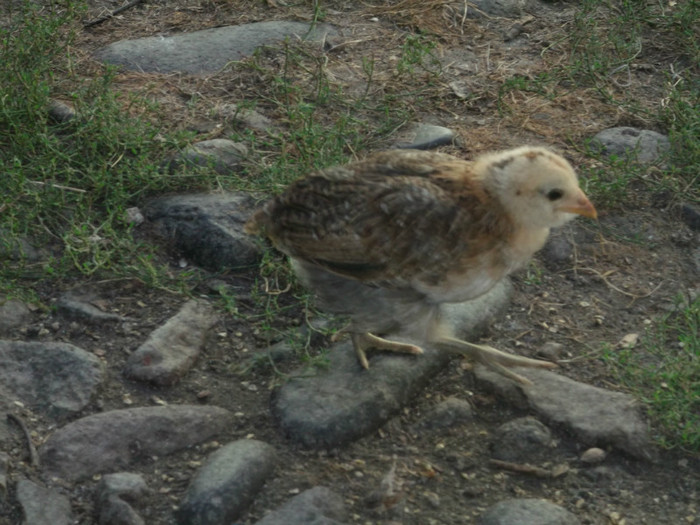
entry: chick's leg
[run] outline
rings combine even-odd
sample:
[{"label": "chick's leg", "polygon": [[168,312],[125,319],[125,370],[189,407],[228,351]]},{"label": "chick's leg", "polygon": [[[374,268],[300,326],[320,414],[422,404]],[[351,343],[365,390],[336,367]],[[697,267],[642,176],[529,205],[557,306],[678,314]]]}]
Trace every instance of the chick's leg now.
[{"label": "chick's leg", "polygon": [[531,384],[531,381],[507,368],[516,366],[551,369],[558,367],[555,363],[518,356],[506,353],[489,346],[470,343],[456,338],[448,337],[439,337],[435,342],[440,348],[472,357],[477,361],[491,368],[502,375],[522,384]]},{"label": "chick's leg", "polygon": [[423,350],[419,347],[411,344],[392,341],[379,337],[367,332],[363,333],[351,333],[351,339],[361,365],[364,369],[369,369],[369,363],[366,356],[366,352],[369,348],[400,353],[406,353],[414,355],[422,354]]}]

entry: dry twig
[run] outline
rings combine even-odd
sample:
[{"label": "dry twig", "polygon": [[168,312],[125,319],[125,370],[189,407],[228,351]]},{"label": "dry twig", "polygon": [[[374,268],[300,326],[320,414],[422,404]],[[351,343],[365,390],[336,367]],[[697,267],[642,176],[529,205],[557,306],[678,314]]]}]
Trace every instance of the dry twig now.
[{"label": "dry twig", "polygon": [[39,468],[39,457],[36,449],[34,445],[29,431],[26,425],[22,419],[18,416],[9,412],[6,417],[17,424],[23,432],[27,445],[29,451],[30,463],[32,467]]}]

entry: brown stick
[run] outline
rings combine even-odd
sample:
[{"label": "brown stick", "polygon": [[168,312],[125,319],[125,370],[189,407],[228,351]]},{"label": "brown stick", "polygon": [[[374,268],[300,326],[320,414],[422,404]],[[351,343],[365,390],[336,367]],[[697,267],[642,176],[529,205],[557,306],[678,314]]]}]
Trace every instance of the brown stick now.
[{"label": "brown stick", "polygon": [[39,457],[36,449],[34,445],[29,431],[26,425],[22,419],[18,416],[8,412],[7,417],[8,419],[13,421],[19,426],[22,431],[27,442],[29,452],[30,462],[31,466],[38,468],[39,466]]},{"label": "brown stick", "polygon": [[537,477],[546,478],[555,478],[566,472],[568,468],[563,469],[561,468],[546,469],[525,463],[524,464],[508,462],[490,458],[489,463],[499,468],[515,472],[533,475]]}]

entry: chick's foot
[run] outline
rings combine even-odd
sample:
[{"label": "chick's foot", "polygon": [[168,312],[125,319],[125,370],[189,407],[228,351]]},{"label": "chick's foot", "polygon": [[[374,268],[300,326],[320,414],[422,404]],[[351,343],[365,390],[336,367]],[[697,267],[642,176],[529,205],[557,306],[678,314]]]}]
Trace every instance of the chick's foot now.
[{"label": "chick's foot", "polygon": [[406,353],[414,355],[419,355],[423,353],[422,349],[416,345],[388,340],[374,335],[370,333],[351,333],[351,339],[361,365],[364,369],[369,369],[369,363],[366,356],[366,350],[373,349],[388,351],[398,353]]},{"label": "chick's foot", "polygon": [[492,369],[502,375],[524,385],[533,384],[530,380],[516,373],[507,367],[526,367],[552,369],[558,366],[554,363],[515,355],[503,352],[487,345],[480,345],[454,338],[449,338],[445,337],[436,341],[436,345],[444,350],[468,356]]}]

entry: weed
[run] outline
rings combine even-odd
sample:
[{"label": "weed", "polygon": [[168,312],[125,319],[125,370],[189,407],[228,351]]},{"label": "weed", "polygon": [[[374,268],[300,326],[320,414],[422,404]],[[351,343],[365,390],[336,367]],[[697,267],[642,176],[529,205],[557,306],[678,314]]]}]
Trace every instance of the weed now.
[{"label": "weed", "polygon": [[[0,206],[8,209],[0,218],[0,227],[6,244],[18,243],[23,235],[38,241],[58,243],[60,254],[53,263],[44,265],[44,275],[63,274],[75,270],[88,276],[102,271],[118,275],[141,266],[152,281],[153,264],[148,248],[132,238],[125,210],[149,194],[170,189],[207,185],[208,181],[167,175],[159,166],[167,151],[176,147],[176,138],[163,135],[160,128],[144,118],[134,117],[129,113],[155,112],[141,100],[120,98],[111,89],[113,73],[108,71],[93,80],[83,81],[73,76],[69,52],[73,37],[71,22],[81,11],[83,4],[71,0],[59,8],[52,5],[42,8],[29,1],[13,14],[8,27],[0,31],[0,61],[5,65],[0,71],[0,168],[4,175],[0,181]],[[68,122],[54,123],[48,117],[49,100],[56,94],[71,100],[76,116]],[[21,272],[26,260],[2,260],[4,270]],[[60,83],[54,79],[54,71],[61,69],[64,76]],[[63,91],[72,84],[70,92]]]},{"label": "weed", "polygon": [[639,348],[629,348],[612,351],[609,347],[604,350],[604,358],[622,383],[628,387],[646,405],[651,418],[659,432],[658,440],[661,445],[668,448],[682,448],[696,453],[700,451],[700,298],[690,302],[679,297],[676,309],[671,313],[655,321],[641,339]]},{"label": "weed", "polygon": [[397,64],[397,73],[400,75],[414,75],[417,68],[429,74],[429,77],[438,77],[442,71],[442,65],[435,53],[437,46],[436,42],[423,34],[411,34],[407,35],[401,48],[401,55]]}]

